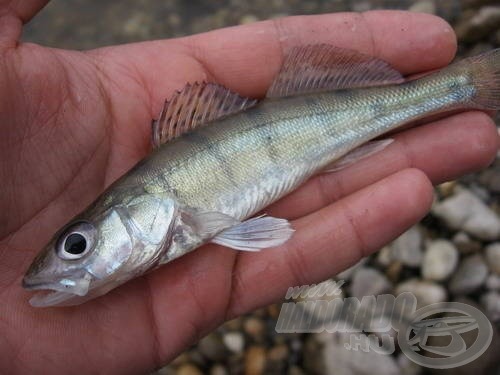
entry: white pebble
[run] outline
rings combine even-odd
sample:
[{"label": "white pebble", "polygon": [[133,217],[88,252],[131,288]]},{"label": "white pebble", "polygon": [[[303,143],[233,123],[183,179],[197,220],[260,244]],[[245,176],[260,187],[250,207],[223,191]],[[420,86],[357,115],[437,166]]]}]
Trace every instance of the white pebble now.
[{"label": "white pebble", "polygon": [[409,292],[415,295],[417,299],[417,304],[418,308],[429,305],[434,303],[443,302],[447,300],[447,294],[446,289],[442,286],[438,284],[431,281],[425,281],[417,279],[411,279],[398,285],[396,289],[395,295],[398,295],[404,292]]},{"label": "white pebble", "polygon": [[463,230],[469,234],[483,240],[495,240],[500,238],[500,218],[484,203],[466,189],[461,189],[458,193],[447,199],[434,205],[432,209],[433,214],[440,218],[447,224],[449,228],[456,230]]},{"label": "white pebble", "polygon": [[225,345],[231,352],[236,353],[240,353],[243,351],[244,347],[244,338],[242,334],[238,332],[230,332],[223,335],[223,341]]},{"label": "white pebble", "polygon": [[442,281],[448,278],[455,270],[458,264],[459,258],[459,253],[455,246],[450,241],[444,240],[436,240],[430,244],[424,254],[422,269],[422,275],[425,279],[438,281]]}]

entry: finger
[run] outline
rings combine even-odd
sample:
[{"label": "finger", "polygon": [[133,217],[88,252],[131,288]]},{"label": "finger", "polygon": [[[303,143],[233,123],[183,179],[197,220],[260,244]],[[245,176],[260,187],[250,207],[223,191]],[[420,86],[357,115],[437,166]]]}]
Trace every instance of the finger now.
[{"label": "finger", "polygon": [[21,34],[22,23],[26,23],[41,9],[47,4],[49,0],[12,1],[6,0],[0,0],[0,48],[14,47]]},{"label": "finger", "polygon": [[452,28],[443,20],[437,17],[423,14],[394,11],[375,11],[361,14],[349,13],[290,17],[223,29],[190,37],[173,40],[148,42],[97,50],[93,52],[103,61],[118,69],[131,64],[142,76],[143,85],[147,88],[158,109],[165,97],[174,90],[183,86],[186,82],[209,80],[219,82],[244,95],[263,96],[280,67],[283,60],[283,52],[292,46],[319,43],[327,43],[377,56],[389,62],[406,74],[439,68],[449,63],[456,52],[456,40]]},{"label": "finger", "polygon": [[231,317],[283,298],[288,287],[316,283],[334,275],[352,265],[398,236],[427,213],[432,202],[433,194],[432,186],[426,175],[416,169],[407,169],[390,176],[385,179],[308,216],[294,222],[293,225],[297,230],[289,243],[279,248],[254,254],[240,254],[235,265],[232,289],[232,298],[228,310]]},{"label": "finger", "polygon": [[489,165],[495,157],[499,144],[499,137],[493,120],[483,112],[466,112],[449,118],[408,130],[394,136],[395,142],[386,149],[339,172],[321,174],[313,178],[300,188],[266,209],[265,212],[270,215],[294,219],[311,213],[351,193],[405,168],[417,168],[426,173],[434,185],[449,180]]},{"label": "finger", "polygon": [[28,1],[0,1],[0,8],[6,8],[25,23],[29,21],[33,17],[50,1],[48,0],[32,0]]}]

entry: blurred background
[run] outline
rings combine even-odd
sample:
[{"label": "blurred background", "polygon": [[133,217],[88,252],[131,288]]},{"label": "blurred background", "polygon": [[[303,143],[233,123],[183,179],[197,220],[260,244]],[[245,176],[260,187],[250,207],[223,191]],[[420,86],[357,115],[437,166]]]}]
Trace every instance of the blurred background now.
[{"label": "blurred background", "polygon": [[[442,301],[462,301],[478,307],[487,315],[494,327],[493,341],[487,352],[477,360],[458,369],[448,370],[458,374],[499,374],[500,344],[498,333],[500,317],[500,162],[498,156],[495,165],[478,173],[436,187],[436,199],[431,213],[420,223],[391,244],[349,270],[331,278],[346,280],[341,297],[375,295],[408,291],[417,295],[419,307]],[[375,0],[369,1],[329,0],[190,0],[53,0],[24,30],[23,40],[61,48],[86,49],[113,44],[187,35],[222,27],[289,15],[377,9],[400,9],[437,14],[453,24],[459,40],[459,56],[465,56],[500,47],[500,0]],[[294,375],[307,374],[404,374],[411,375],[447,372],[420,368],[397,350],[393,355],[378,355],[374,352],[350,351],[344,349],[342,338],[335,334],[279,334],[274,331],[281,304],[276,304],[228,322],[156,373],[192,375],[208,373],[213,375],[281,373]]]}]

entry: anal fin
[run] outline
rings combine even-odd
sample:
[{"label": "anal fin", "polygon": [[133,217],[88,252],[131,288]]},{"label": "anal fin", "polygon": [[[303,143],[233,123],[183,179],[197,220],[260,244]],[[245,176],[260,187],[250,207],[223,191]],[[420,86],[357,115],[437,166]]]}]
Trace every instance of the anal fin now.
[{"label": "anal fin", "polygon": [[380,59],[353,50],[345,49],[326,44],[318,44],[292,48],[286,55],[280,71],[267,92],[267,97],[283,97],[309,93],[354,88],[377,86],[392,84],[398,84],[404,82],[403,76],[388,63]]},{"label": "anal fin", "polygon": [[154,147],[157,147],[164,143],[196,128],[216,120],[238,112],[253,106],[257,103],[257,100],[243,97],[218,84],[205,82],[199,83],[197,82],[193,84],[187,84],[182,90],[175,93],[170,100],[166,101],[158,119],[153,121],[152,126],[152,142]]},{"label": "anal fin", "polygon": [[336,172],[345,168],[359,161],[379,152],[383,150],[392,143],[393,143],[394,139],[385,139],[383,140],[371,141],[364,144],[356,148],[326,167],[321,173],[327,173]]}]

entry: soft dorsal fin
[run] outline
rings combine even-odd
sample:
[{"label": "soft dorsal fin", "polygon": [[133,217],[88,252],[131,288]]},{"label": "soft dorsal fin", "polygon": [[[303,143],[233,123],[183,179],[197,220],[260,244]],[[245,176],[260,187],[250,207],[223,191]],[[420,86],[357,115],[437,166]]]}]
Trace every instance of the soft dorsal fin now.
[{"label": "soft dorsal fin", "polygon": [[207,123],[238,112],[248,108],[256,104],[258,100],[243,97],[218,84],[205,82],[199,83],[197,82],[193,84],[188,84],[180,91],[176,92],[170,100],[166,101],[158,119],[153,121],[152,126],[152,138],[153,146],[157,147],[166,142]]},{"label": "soft dorsal fin", "polygon": [[274,80],[267,93],[266,97],[282,97],[308,93],[353,88],[376,86],[401,83],[405,80],[402,75],[383,60],[355,51],[324,44],[318,44],[292,48],[286,56],[278,76]]}]

